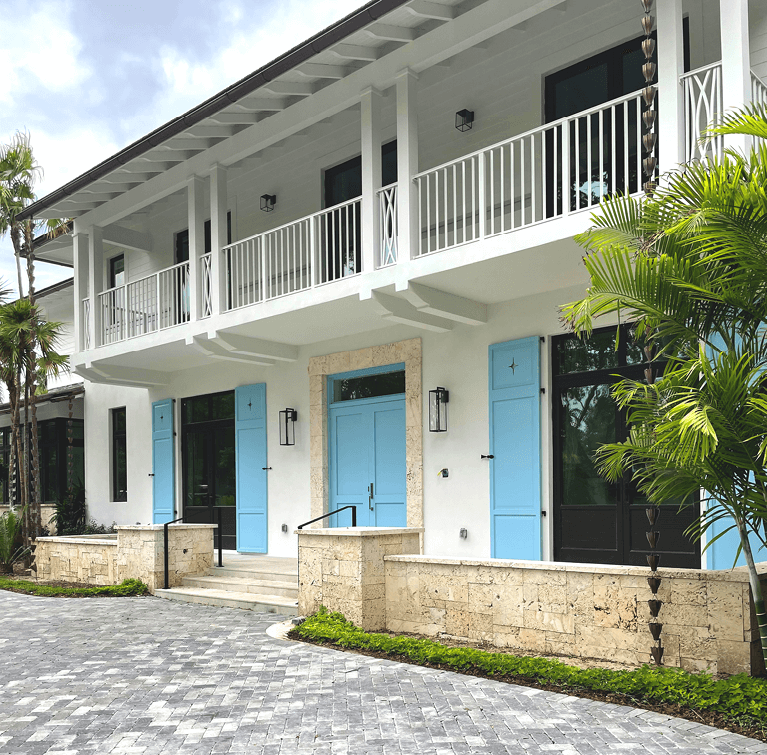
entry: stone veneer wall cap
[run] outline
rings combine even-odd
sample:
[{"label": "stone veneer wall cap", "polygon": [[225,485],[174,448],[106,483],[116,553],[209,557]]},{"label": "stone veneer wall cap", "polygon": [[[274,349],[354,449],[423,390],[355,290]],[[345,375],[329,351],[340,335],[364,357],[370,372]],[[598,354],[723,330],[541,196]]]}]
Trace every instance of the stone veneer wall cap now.
[{"label": "stone veneer wall cap", "polygon": [[103,545],[117,547],[118,544],[116,539],[100,539],[82,538],[74,536],[62,536],[60,537],[52,536],[50,537],[40,537],[36,538],[36,541],[40,541],[56,543],[78,544],[85,545]]},{"label": "stone veneer wall cap", "polygon": [[[647,567],[617,566],[568,562],[554,562],[500,559],[470,560],[455,558],[440,558],[413,554],[415,555],[384,555],[385,561],[462,566],[476,566],[507,569],[512,568],[532,570],[560,571],[576,573],[594,573],[621,576],[646,576],[650,573]],[[669,578],[681,578],[689,580],[705,580],[714,578],[720,581],[727,581],[743,583],[748,581],[748,575],[745,567],[738,567],[734,569],[723,570],[679,569],[658,569],[658,576]],[[760,574],[767,574],[767,562],[761,562],[756,565]]]},{"label": "stone veneer wall cap", "polygon": [[[157,531],[161,531],[165,528],[163,524],[153,524],[151,525],[118,525],[114,528],[118,531],[123,530]],[[181,523],[168,525],[170,529],[201,529],[208,528],[213,529],[218,528],[216,524],[205,523],[201,524]]]},{"label": "stone veneer wall cap", "polygon": [[391,528],[363,527],[349,528],[324,528],[295,530],[293,533],[298,535],[305,534],[325,536],[368,537],[387,535],[416,534],[424,532],[424,528],[418,527]]}]

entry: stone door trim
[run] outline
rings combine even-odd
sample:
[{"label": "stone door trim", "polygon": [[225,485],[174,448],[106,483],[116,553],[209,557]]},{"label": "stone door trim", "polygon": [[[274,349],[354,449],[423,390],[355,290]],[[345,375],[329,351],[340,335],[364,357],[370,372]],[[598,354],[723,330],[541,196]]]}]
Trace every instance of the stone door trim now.
[{"label": "stone door trim", "polygon": [[[309,363],[310,405],[310,472],[311,518],[320,516],[328,511],[329,488],[328,471],[327,376],[362,369],[400,363],[405,363],[406,444],[407,508],[407,527],[423,527],[423,466],[422,451],[423,441],[422,402],[422,350],[420,337],[399,342],[310,358]],[[315,526],[322,527],[328,525],[320,522]]]}]

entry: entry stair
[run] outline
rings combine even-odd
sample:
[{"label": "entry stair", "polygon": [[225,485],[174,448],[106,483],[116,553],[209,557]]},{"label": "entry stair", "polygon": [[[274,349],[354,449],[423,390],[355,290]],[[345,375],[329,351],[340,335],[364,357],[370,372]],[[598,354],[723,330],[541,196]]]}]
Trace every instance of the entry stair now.
[{"label": "entry stair", "polygon": [[156,596],[183,602],[234,608],[292,616],[297,615],[298,588],[298,565],[296,559],[244,554],[231,551],[223,551],[223,567],[213,567],[204,574],[184,577],[180,586],[155,591]]}]

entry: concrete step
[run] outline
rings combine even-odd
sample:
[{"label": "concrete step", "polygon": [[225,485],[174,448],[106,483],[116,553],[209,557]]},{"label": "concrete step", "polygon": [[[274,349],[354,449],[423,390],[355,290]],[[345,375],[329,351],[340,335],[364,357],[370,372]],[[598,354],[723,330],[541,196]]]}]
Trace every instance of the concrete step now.
[{"label": "concrete step", "polygon": [[180,587],[156,590],[155,595],[166,599],[199,604],[242,609],[265,613],[271,613],[292,616],[297,615],[297,601],[283,596],[202,588]]},{"label": "concrete step", "polygon": [[270,580],[262,578],[258,574],[258,578],[249,576],[245,577],[223,576],[216,572],[209,575],[192,575],[184,577],[182,581],[182,587],[214,589],[232,592],[277,595],[297,600],[298,596],[298,587],[297,580],[291,581]]},{"label": "concrete step", "polygon": [[297,584],[298,578],[298,565],[296,559],[280,558],[275,557],[245,556],[238,554],[234,556],[225,554],[223,567],[215,566],[208,570],[207,575],[217,577],[234,577],[232,578],[288,582]]}]

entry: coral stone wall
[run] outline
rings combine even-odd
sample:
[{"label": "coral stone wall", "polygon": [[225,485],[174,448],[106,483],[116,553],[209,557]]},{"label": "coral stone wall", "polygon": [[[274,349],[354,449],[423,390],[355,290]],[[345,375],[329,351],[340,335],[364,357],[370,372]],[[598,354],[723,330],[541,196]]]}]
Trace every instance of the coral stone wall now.
[{"label": "coral stone wall", "polygon": [[419,552],[422,528],[331,528],[297,531],[299,538],[299,614],[305,615],[316,612],[322,604],[333,611],[340,611],[351,621],[367,630],[385,629],[385,588],[384,557],[388,555]]},{"label": "coral stone wall", "polygon": [[[613,661],[634,665],[649,662],[653,642],[648,629],[650,590],[647,583],[648,570],[643,568],[496,560],[468,561],[412,556],[389,556],[385,558],[386,628],[390,631],[459,638],[529,652]],[[657,597],[664,602],[658,619],[663,623],[664,664],[692,670],[710,669],[714,673],[756,673],[760,666],[758,635],[750,603],[748,579],[744,569],[721,571],[660,569],[662,581]]]},{"label": "coral stone wall", "polygon": [[37,576],[38,580],[68,582],[95,585],[118,584],[117,553],[117,537],[93,536],[82,537],[54,537],[38,538],[36,542],[35,558],[37,567]]},{"label": "coral stone wall", "polygon": [[[127,578],[136,578],[146,583],[152,593],[164,587],[164,540],[163,525],[117,526],[117,536],[46,537],[37,539],[36,558],[38,579],[99,585],[118,584]],[[204,524],[174,524],[169,527],[169,587],[178,586],[185,575],[203,573],[213,566],[213,533],[216,525]]]}]

